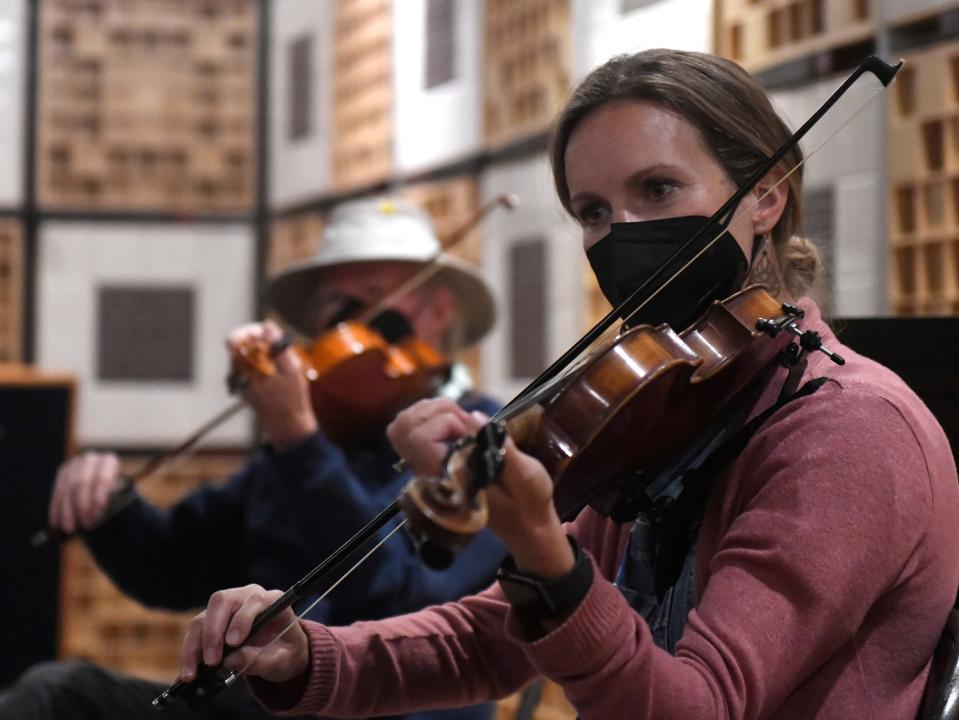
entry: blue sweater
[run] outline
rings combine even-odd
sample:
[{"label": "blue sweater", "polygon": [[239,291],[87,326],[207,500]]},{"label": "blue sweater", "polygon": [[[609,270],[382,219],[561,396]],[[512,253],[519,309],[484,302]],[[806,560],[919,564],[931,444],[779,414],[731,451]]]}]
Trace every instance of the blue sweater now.
[{"label": "blue sweater", "polygon": [[[279,454],[266,447],[258,451],[245,467],[221,486],[200,488],[169,509],[161,510],[139,498],[120,514],[86,536],[86,542],[101,567],[120,588],[146,605],[174,609],[201,608],[216,590],[255,582],[269,589],[287,589],[395,499],[410,475],[392,469],[397,458],[387,442],[347,456],[319,431],[292,449]],[[424,567],[406,533],[397,533],[310,613],[309,618],[335,625],[396,615],[470,594],[490,584],[506,550],[490,531],[484,531],[459,555],[451,567],[441,573]],[[468,394],[460,401],[463,408],[493,414],[497,408],[490,399]],[[487,719],[491,712],[485,707],[458,710],[449,717]]]}]

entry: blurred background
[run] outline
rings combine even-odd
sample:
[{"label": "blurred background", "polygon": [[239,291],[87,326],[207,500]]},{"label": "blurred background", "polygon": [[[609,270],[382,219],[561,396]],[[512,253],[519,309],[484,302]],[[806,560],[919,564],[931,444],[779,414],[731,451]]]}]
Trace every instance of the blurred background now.
[{"label": "blurred background", "polygon": [[[824,250],[830,270],[823,292],[830,313],[840,317],[950,315],[959,308],[959,1],[908,0],[0,0],[0,363],[0,505],[6,515],[1,546],[15,558],[9,570],[33,584],[15,593],[49,621],[30,629],[32,654],[5,661],[1,682],[41,656],[87,657],[116,668],[164,680],[174,678],[183,617],[148,611],[123,598],[97,571],[80,545],[33,555],[25,540],[43,522],[51,473],[67,449],[99,447],[121,450],[132,468],[150,451],[175,444],[227,402],[223,340],[228,329],[265,313],[261,293],[271,273],[316,251],[329,210],[346,199],[387,192],[419,202],[447,233],[485,201],[505,191],[521,197],[519,210],[494,214],[454,252],[480,265],[496,290],[501,317],[485,344],[464,357],[484,391],[508,399],[608,310],[583,260],[576,229],[553,198],[545,153],[549,121],[573,84],[612,54],[661,46],[714,52],[735,59],[758,77],[796,128],[864,57],[873,52],[908,62],[893,87],[876,98],[806,169],[805,230]],[[200,482],[214,481],[239,466],[256,435],[249,418],[239,418],[221,429],[205,449],[143,487],[154,500],[171,501]],[[537,717],[571,717],[549,688]],[[512,717],[517,701],[504,702],[500,716]],[[42,444],[28,430],[44,428]]]}]

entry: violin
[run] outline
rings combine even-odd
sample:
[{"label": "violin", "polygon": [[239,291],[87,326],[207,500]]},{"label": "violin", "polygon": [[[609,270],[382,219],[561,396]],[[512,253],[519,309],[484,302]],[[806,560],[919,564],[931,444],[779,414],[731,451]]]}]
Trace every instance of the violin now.
[{"label": "violin", "polygon": [[765,383],[760,381],[778,356],[784,364],[798,362],[800,356],[784,350],[797,334],[806,348],[819,350],[841,365],[845,359],[822,346],[817,334],[797,328],[803,311],[790,305],[782,305],[760,285],[753,285],[713,304],[695,323],[678,334],[668,324],[635,326],[594,352],[586,363],[543,391],[535,392],[498,415],[480,434],[463,442],[448,455],[442,477],[414,477],[404,489],[398,503],[407,518],[407,527],[427,563],[441,568],[486,525],[488,511],[483,488],[495,480],[503,460],[502,441],[508,434],[521,450],[540,460],[553,480],[553,502],[561,519],[570,519],[587,504],[604,516],[635,516],[635,501],[658,471],[711,428],[725,428],[724,419],[753,402]]},{"label": "violin", "polygon": [[[401,510],[426,563],[440,568],[488,522],[488,507],[483,488],[495,482],[504,464],[503,442],[509,434],[520,449],[541,461],[553,479],[553,500],[561,519],[589,504],[603,514],[615,514],[645,489],[644,483],[664,467],[680,472],[669,461],[737,413],[755,399],[762,374],[774,369],[776,359],[786,366],[804,361],[803,353],[821,351],[839,365],[845,360],[823,346],[817,333],[800,329],[801,309],[777,302],[762,286],[751,286],[710,304],[702,315],[678,331],[643,314],[673,279],[703,257],[723,233],[740,201],[765,177],[860,77],[869,72],[886,88],[903,64],[891,65],[874,56],[864,61],[810,119],[659,269],[472,437],[458,442],[447,455],[440,477],[414,477],[396,500],[256,618],[247,637],[252,638],[282,612],[339,569]],[[219,667],[201,667],[194,682],[177,681],[152,702],[160,708],[181,694],[192,707],[233,683],[239,675]],[[611,327],[625,323],[629,329],[598,345]]]},{"label": "violin", "polygon": [[[308,345],[292,344],[292,349],[298,356],[309,384],[311,404],[323,431],[338,445],[346,447],[363,442],[381,431],[399,410],[417,400],[435,395],[448,376],[450,363],[430,345],[412,336],[392,344],[373,328],[355,321],[339,323]],[[232,355],[233,370],[231,376],[255,374],[268,377],[277,372],[271,357],[276,357],[265,344],[251,341],[235,349]]]}]

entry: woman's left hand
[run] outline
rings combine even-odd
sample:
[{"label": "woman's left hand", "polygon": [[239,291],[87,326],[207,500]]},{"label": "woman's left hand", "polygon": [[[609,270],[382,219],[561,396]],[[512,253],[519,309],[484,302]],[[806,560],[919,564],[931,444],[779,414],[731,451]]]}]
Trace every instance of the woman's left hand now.
[{"label": "woman's left hand", "polygon": [[[553,482],[541,463],[519,449],[511,439],[507,439],[504,469],[498,480],[486,489],[490,510],[489,527],[509,546],[518,568],[546,577],[557,577],[569,571],[573,566],[574,558],[552,500]],[[449,443],[478,431],[489,419],[479,414],[470,414],[449,399],[432,399],[418,402],[399,414],[386,431],[395,449],[411,466],[418,475],[436,475],[447,452]]]}]

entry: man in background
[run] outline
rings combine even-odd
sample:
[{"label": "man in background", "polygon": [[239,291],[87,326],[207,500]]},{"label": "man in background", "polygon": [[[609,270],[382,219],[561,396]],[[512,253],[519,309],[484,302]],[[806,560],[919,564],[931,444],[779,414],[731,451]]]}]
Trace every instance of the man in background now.
[{"label": "man in background", "polygon": [[[335,415],[321,425],[311,401],[308,361],[288,346],[273,356],[274,374],[243,377],[244,397],[256,413],[265,442],[241,471],[220,486],[198,489],[167,510],[157,508],[138,495],[117,514],[101,519],[112,496],[123,488],[119,460],[113,453],[87,453],[65,462],[56,477],[49,513],[50,525],[67,533],[79,532],[100,566],[121,589],[147,606],[179,610],[203,606],[218,588],[255,583],[268,587],[290,587],[398,496],[409,475],[394,468],[397,459],[381,428],[361,435],[343,429]],[[471,266],[443,253],[428,217],[418,208],[399,201],[365,198],[334,209],[318,255],[277,275],[269,286],[269,302],[285,323],[306,337],[313,337],[379,301],[435,259],[435,271],[427,281],[399,297],[371,325],[402,340],[415,338],[443,354],[478,342],[491,327],[495,311],[489,288]],[[396,534],[307,615],[324,623],[341,624],[396,615],[472,593],[490,583],[505,551],[489,532],[484,532],[443,573],[426,569],[407,535]],[[0,696],[0,717],[22,720],[116,718],[126,720],[156,717],[150,701],[167,686],[115,673],[85,662],[69,661],[37,665]],[[167,718],[269,718],[249,696],[242,682],[213,699],[197,714],[178,701],[164,710]],[[497,408],[490,399],[472,392],[466,369],[455,364],[444,370],[438,393],[456,399],[463,408],[493,414]],[[226,340],[234,355],[253,344],[283,349],[280,327],[268,321],[239,327]],[[409,718],[490,718],[489,705],[419,714]],[[362,393],[362,382],[342,394]]]}]

